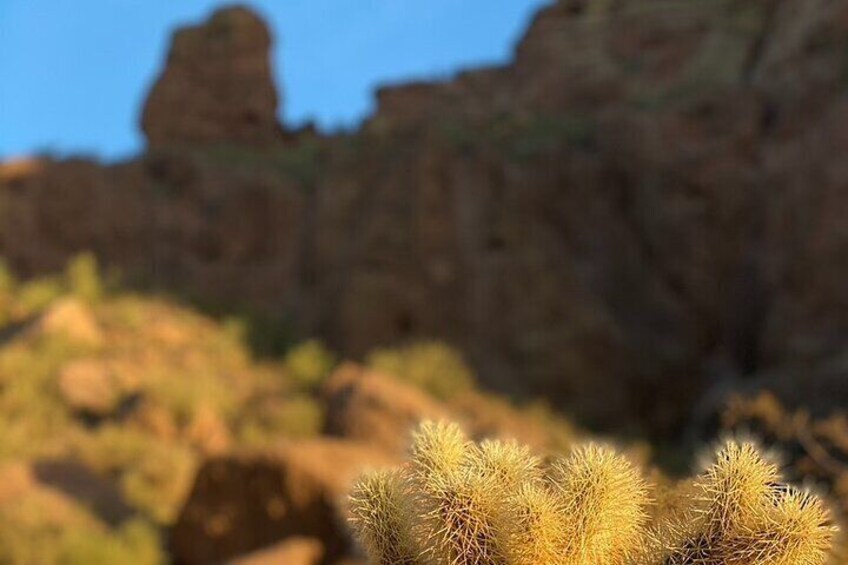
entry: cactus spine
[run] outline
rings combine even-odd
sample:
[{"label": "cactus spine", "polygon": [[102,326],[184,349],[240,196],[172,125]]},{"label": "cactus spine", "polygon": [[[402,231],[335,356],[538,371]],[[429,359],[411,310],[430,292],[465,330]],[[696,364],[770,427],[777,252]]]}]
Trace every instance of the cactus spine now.
[{"label": "cactus spine", "polygon": [[713,462],[697,480],[682,484],[672,495],[675,502],[648,523],[649,489],[637,467],[610,448],[594,444],[577,447],[568,457],[543,464],[529,449],[513,442],[485,441],[477,445],[467,439],[457,425],[425,421],[414,434],[410,461],[398,469],[364,475],[351,494],[351,522],[371,562],[377,565],[824,565],[836,531],[820,498],[782,483],[778,468],[763,456],[754,444],[729,442],[718,451]]}]

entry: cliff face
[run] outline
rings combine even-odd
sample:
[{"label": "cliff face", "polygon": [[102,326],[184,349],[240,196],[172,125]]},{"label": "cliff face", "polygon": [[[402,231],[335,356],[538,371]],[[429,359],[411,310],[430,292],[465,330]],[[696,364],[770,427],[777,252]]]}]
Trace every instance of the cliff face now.
[{"label": "cliff face", "polygon": [[848,165],[843,155],[848,145],[848,0],[595,1],[562,0],[539,13],[508,67],[470,71],[447,83],[417,84],[380,90],[378,111],[353,135],[326,136],[282,131],[272,119],[277,105],[267,62],[267,31],[244,9],[223,11],[201,26],[178,33],[166,68],[146,107],[143,122],[150,149],[133,161],[108,167],[85,161],[44,161],[0,167],[0,253],[24,274],[53,270],[78,250],[91,249],[104,261],[137,278],[233,305],[247,305],[292,321],[300,333],[320,335],[347,354],[417,337],[441,337],[461,347],[493,387],[521,394],[539,393],[595,423],[610,426],[636,422],[655,432],[672,432],[731,387],[760,383],[823,411],[848,399],[848,361],[840,354],[848,340]]}]

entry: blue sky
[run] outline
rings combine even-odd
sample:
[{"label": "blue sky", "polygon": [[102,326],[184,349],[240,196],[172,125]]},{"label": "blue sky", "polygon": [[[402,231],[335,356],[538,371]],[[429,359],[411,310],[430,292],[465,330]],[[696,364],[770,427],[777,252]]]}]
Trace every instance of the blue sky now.
[{"label": "blue sky", "polygon": [[[0,159],[43,151],[61,154],[86,154],[114,160],[140,151],[143,141],[137,127],[140,106],[161,65],[173,27],[202,19],[223,2],[212,0],[0,0]],[[371,108],[373,86],[415,78],[444,76],[464,67],[506,61],[533,13],[549,0],[257,0],[245,3],[257,8],[271,23],[277,38],[275,57],[276,79],[283,89],[283,120],[294,124],[312,118],[324,129],[355,125]]]}]

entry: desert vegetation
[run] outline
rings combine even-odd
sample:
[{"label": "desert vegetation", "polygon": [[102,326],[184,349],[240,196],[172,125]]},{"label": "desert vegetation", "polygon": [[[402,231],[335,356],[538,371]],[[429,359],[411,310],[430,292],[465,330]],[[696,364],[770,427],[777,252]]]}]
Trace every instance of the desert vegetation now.
[{"label": "desert vegetation", "polygon": [[[359,127],[332,132],[287,124],[271,63],[272,30],[250,9],[233,5],[176,32],[165,64],[142,109],[143,151],[118,163],[47,155],[0,163],[0,565],[214,564],[363,565],[364,555],[375,565],[809,565],[848,563],[838,528],[848,514],[848,284],[846,105],[848,0],[744,2],[557,0],[538,11],[508,64],[464,71],[449,79],[390,85],[377,91],[374,112]],[[733,438],[708,449],[703,464],[693,465],[693,453],[721,437]]]},{"label": "desert vegetation", "polygon": [[[837,532],[823,499],[783,483],[781,468],[752,443],[731,442],[719,448],[698,478],[676,481],[657,470],[647,444],[631,443],[616,451],[537,402],[522,407],[480,390],[474,372],[459,353],[444,343],[423,340],[365,354],[362,365],[350,364],[316,339],[290,344],[282,354],[270,357],[250,349],[250,318],[210,317],[171,298],[127,291],[113,275],[104,275],[92,254],[75,257],[60,274],[22,281],[2,267],[0,278],[0,563],[14,565],[36,563],[79,564],[135,563],[155,565],[175,560],[168,546],[208,461],[244,452],[273,455],[281,442],[294,442],[288,453],[320,453],[317,470],[332,477],[321,457],[333,457],[337,439],[357,450],[347,467],[350,471],[403,454],[408,432],[422,419],[457,419],[463,425],[426,423],[417,428],[407,464],[366,474],[354,487],[349,504],[353,529],[372,562],[383,564],[657,564],[810,565],[824,563]],[[726,429],[746,428],[788,456],[786,472],[793,481],[816,480],[843,501],[836,449],[841,445],[840,419],[820,423],[784,412],[774,399],[732,402],[722,421]],[[324,543],[347,536],[340,530],[325,534]],[[215,510],[207,510],[210,521],[204,528],[216,527]]]},{"label": "desert vegetation", "polygon": [[[342,360],[317,339],[291,343],[275,357],[253,350],[251,317],[209,316],[174,297],[131,291],[115,275],[104,273],[93,254],[80,254],[55,275],[22,280],[0,265],[0,565],[137,563],[154,565],[173,561],[167,545],[201,467],[209,458],[238,451],[271,452],[282,442],[307,442],[328,437],[373,443],[378,436],[404,435],[422,409],[459,416],[483,434],[526,427],[531,438],[550,437],[551,445],[564,446],[574,434],[570,424],[538,404],[517,411],[510,402],[478,391],[472,371],[455,349],[438,342],[413,343],[370,353],[361,367]],[[352,369],[356,386],[366,390],[361,406],[333,388],[346,369]],[[336,427],[329,426],[330,411],[347,416]],[[410,404],[394,415],[398,391]],[[385,405],[374,408],[374,396],[387,394]]]},{"label": "desert vegetation", "polygon": [[528,448],[513,442],[488,441],[470,442],[456,424],[424,422],[415,432],[409,462],[398,468],[367,473],[353,488],[350,498],[351,522],[371,562],[377,565],[449,564],[454,565],[572,565],[600,564],[679,565],[822,565],[828,560],[837,530],[823,501],[811,493],[783,483],[777,467],[753,443],[729,441],[719,448],[703,473],[662,492],[649,486],[638,467],[612,448],[591,443],[576,446],[566,458],[538,459]]},{"label": "desert vegetation", "polygon": [[176,518],[200,462],[207,455],[238,445],[260,446],[287,438],[312,437],[320,431],[323,412],[309,392],[310,381],[329,371],[324,353],[313,345],[293,348],[287,358],[268,363],[254,360],[238,324],[212,320],[169,299],[127,292],[102,275],[93,256],[85,253],[71,261],[63,274],[20,282],[4,268],[0,270],[0,486],[0,563],[15,565],[38,563],[85,564],[128,563],[153,564],[166,562],[164,533]]}]

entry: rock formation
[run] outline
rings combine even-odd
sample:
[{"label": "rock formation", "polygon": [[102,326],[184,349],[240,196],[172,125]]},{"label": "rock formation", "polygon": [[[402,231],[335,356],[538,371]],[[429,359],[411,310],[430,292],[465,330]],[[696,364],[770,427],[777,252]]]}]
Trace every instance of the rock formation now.
[{"label": "rock formation", "polygon": [[201,468],[191,493],[173,532],[173,548],[176,562],[187,565],[210,563],[233,558],[278,542],[289,537],[313,537],[321,541],[329,558],[338,558],[350,549],[351,542],[341,518],[345,513],[339,507],[351,485],[364,466],[384,466],[395,462],[391,457],[364,444],[325,439],[282,445],[277,450],[228,455],[210,459]]},{"label": "rock formation", "polygon": [[[843,154],[848,140],[847,80],[848,0],[803,0],[671,2],[656,0],[609,2],[562,0],[542,10],[517,48],[513,64],[463,73],[451,81],[381,89],[378,111],[353,135],[275,137],[275,95],[269,86],[267,33],[255,17],[240,9],[222,12],[200,27],[178,33],[165,71],[144,111],[149,151],[130,162],[106,167],[82,160],[49,161],[0,173],[0,252],[23,274],[55,270],[70,255],[86,248],[135,279],[291,320],[303,335],[318,335],[346,354],[358,355],[377,346],[423,337],[438,337],[462,348],[489,386],[521,395],[542,394],[591,423],[608,427],[635,423],[654,433],[676,433],[705,399],[750,380],[768,385],[770,374],[831,374],[838,352],[848,344],[848,230],[848,171]],[[827,389],[826,405],[844,405],[848,392],[842,384]]]},{"label": "rock formation", "polygon": [[142,127],[151,146],[227,143],[266,144],[275,140],[280,132],[277,122],[278,98],[272,75],[270,60],[271,35],[263,21],[251,11],[237,7],[218,11],[204,25],[181,28],[174,36],[165,70],[152,89],[144,109]]}]

